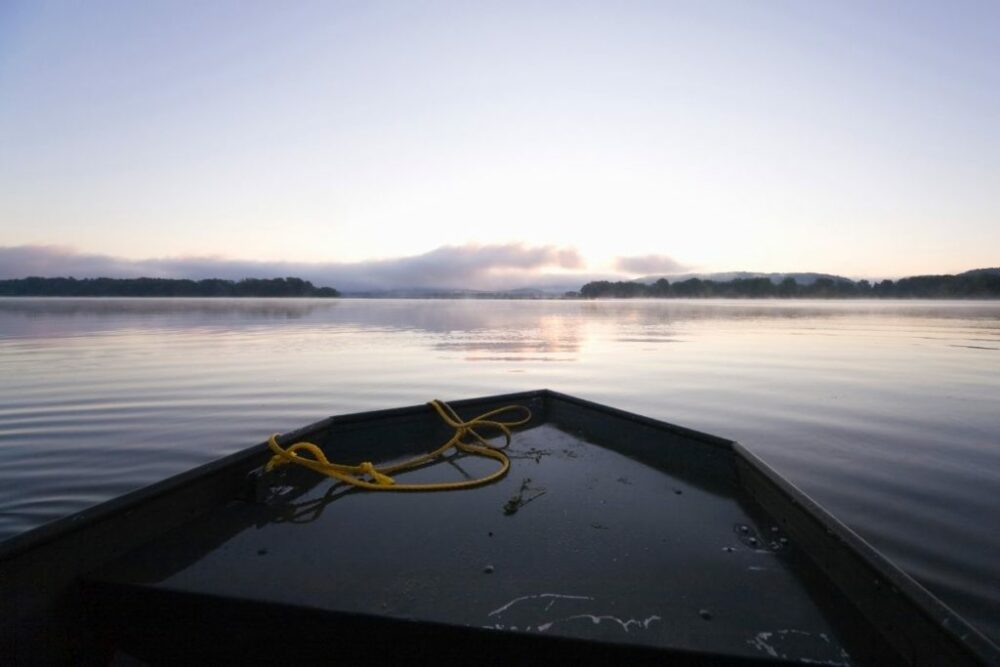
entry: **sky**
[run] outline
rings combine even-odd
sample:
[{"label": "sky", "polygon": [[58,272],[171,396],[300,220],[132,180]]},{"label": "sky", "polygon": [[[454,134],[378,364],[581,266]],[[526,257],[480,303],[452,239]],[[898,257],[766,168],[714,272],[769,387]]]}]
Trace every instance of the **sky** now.
[{"label": "sky", "polygon": [[0,276],[154,274],[172,277],[287,275],[288,270],[382,286],[417,280],[428,286],[516,286],[549,279],[720,271],[819,271],[854,277],[892,277],[1000,266],[1000,2],[419,2],[59,2],[0,1]]}]

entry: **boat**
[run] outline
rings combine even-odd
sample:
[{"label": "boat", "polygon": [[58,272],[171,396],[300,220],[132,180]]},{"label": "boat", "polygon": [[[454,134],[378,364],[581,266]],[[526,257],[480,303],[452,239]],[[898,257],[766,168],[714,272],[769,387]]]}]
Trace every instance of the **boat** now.
[{"label": "boat", "polygon": [[[171,664],[180,663],[385,664],[443,662],[447,664],[856,664],[961,665],[1000,664],[998,647],[746,448],[735,442],[548,390],[450,402],[451,413],[425,405],[331,417],[21,535],[0,545],[0,664]],[[509,446],[493,426],[508,405],[522,410]],[[402,470],[391,465],[456,440],[468,444]],[[293,451],[307,441],[342,467]],[[371,486],[413,486],[414,493],[383,493]],[[423,484],[461,485],[459,490],[428,490]]]}]

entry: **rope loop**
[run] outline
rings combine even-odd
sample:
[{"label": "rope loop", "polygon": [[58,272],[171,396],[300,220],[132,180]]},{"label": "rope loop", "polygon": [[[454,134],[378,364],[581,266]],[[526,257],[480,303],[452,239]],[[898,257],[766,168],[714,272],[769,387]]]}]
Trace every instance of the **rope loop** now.
[{"label": "rope loop", "polygon": [[[264,471],[270,471],[280,466],[294,463],[354,486],[371,490],[390,491],[429,491],[466,489],[488,484],[505,476],[510,466],[509,457],[502,451],[510,445],[513,428],[526,424],[533,414],[527,407],[519,405],[504,406],[466,421],[462,420],[448,404],[434,399],[429,404],[447,425],[456,430],[451,438],[436,450],[397,464],[379,467],[368,461],[355,465],[340,464],[329,461],[320,447],[310,442],[300,441],[283,449],[277,442],[278,433],[269,437],[268,445],[273,454]],[[396,483],[391,475],[425,465],[443,456],[452,448],[471,455],[495,459],[500,462],[500,468],[484,477],[456,482],[426,483],[422,484]],[[504,438],[504,445],[495,448],[477,429],[496,429]],[[521,412],[519,419],[499,419],[500,416],[512,412]]]}]

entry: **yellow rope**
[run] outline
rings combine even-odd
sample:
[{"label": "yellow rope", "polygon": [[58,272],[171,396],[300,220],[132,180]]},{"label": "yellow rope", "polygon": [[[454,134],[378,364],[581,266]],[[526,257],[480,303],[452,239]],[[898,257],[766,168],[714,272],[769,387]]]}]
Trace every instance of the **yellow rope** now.
[{"label": "yellow rope", "polygon": [[[527,407],[515,405],[506,406],[483,414],[465,422],[445,403],[435,400],[429,403],[447,425],[456,430],[448,441],[434,451],[393,465],[378,467],[367,461],[354,466],[330,462],[320,447],[310,442],[298,442],[283,449],[277,442],[278,433],[271,436],[267,442],[274,454],[265,467],[266,472],[292,462],[354,486],[378,491],[430,491],[466,489],[486,484],[501,478],[508,472],[510,465],[509,457],[501,450],[510,444],[512,428],[523,425],[531,419],[531,412]],[[494,459],[502,463],[499,469],[481,478],[463,481],[416,484],[397,483],[390,475],[423,465],[443,455],[453,447],[462,452]],[[505,443],[501,448],[494,448],[475,428],[496,428],[504,435]],[[525,416],[518,420],[503,421],[493,418],[503,413],[521,410]],[[471,443],[463,441],[470,436],[475,441]],[[299,452],[311,454],[308,458]],[[363,480],[362,475],[371,478]]]}]

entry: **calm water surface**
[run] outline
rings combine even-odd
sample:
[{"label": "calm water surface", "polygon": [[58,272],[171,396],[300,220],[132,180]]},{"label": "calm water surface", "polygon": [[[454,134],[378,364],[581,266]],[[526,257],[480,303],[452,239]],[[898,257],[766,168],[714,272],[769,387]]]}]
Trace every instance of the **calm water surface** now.
[{"label": "calm water surface", "polygon": [[288,430],[331,414],[547,387],[741,441],[993,638],[1000,639],[1000,302],[523,301],[0,299],[0,540],[256,442],[271,432]]}]

